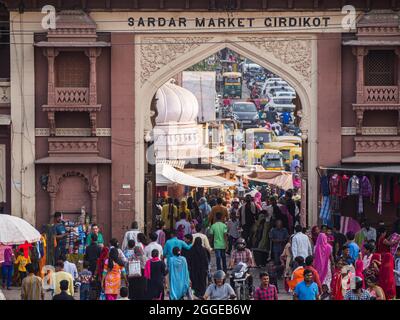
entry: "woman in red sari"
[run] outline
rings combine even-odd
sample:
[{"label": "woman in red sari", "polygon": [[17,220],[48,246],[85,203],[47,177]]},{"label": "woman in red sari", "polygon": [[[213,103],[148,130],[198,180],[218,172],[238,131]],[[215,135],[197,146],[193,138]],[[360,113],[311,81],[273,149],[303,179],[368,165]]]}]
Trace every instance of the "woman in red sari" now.
[{"label": "woman in red sari", "polygon": [[387,233],[386,229],[382,228],[380,231],[381,233],[378,239],[377,244],[377,248],[376,252],[381,254],[382,255],[385,253],[391,252],[390,251],[391,242],[387,239],[386,240]]},{"label": "woman in red sari", "polygon": [[387,300],[392,300],[396,295],[396,287],[394,275],[394,260],[393,256],[389,253],[385,253],[382,258],[382,262],[379,273],[379,285],[383,290],[385,294]]},{"label": "woman in red sari", "polygon": [[333,273],[333,275],[331,283],[331,294],[332,300],[343,300],[344,298],[342,292],[342,275],[341,271],[344,265],[345,265],[344,261],[340,259],[340,260],[337,261],[335,269]]},{"label": "woman in red sari", "polygon": [[109,250],[108,247],[106,247],[104,246],[97,261],[96,274],[97,278],[101,281],[104,268],[105,260],[108,259]]},{"label": "woman in red sari", "polygon": [[355,263],[355,266],[356,276],[362,279],[363,286],[362,287],[364,290],[365,288],[365,281],[363,271],[364,264],[363,263],[361,252],[360,252],[359,256]]}]

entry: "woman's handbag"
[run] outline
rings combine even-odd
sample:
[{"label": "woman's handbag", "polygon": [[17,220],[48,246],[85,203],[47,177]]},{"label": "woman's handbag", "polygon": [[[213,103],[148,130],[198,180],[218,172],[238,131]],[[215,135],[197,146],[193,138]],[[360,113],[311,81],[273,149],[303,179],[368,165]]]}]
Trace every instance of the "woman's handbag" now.
[{"label": "woman's handbag", "polygon": [[139,277],[142,275],[141,270],[141,265],[139,260],[136,260],[134,259],[128,262],[128,277]]}]

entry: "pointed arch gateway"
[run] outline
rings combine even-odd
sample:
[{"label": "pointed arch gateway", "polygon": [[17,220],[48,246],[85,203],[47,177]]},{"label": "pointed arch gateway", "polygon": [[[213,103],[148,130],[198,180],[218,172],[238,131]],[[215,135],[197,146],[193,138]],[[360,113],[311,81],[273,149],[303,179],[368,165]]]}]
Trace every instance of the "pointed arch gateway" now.
[{"label": "pointed arch gateway", "polygon": [[224,48],[228,48],[255,62],[285,79],[296,91],[302,105],[300,128],[303,134],[302,138],[306,145],[305,156],[305,169],[307,173],[307,209],[307,225],[314,225],[317,221],[317,205],[318,197],[317,190],[318,178],[316,170],[317,164],[317,50],[315,35],[293,34],[271,35],[257,32],[250,34],[204,34],[200,35],[186,34],[173,35],[145,34],[135,36],[135,69],[135,205],[135,214],[142,227],[144,223],[145,197],[146,147],[145,138],[152,128],[150,106],[156,90],[173,76]]}]

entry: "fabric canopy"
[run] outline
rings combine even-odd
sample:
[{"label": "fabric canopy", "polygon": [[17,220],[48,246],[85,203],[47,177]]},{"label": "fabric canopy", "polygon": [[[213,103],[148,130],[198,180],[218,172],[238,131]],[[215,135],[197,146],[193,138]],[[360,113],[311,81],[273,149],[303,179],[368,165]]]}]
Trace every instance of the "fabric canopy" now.
[{"label": "fabric canopy", "polygon": [[23,244],[26,242],[31,243],[39,241],[41,237],[40,233],[31,225],[26,221],[18,217],[13,216],[5,214],[0,214],[0,244],[9,245],[14,245]]},{"label": "fabric canopy", "polygon": [[156,182],[157,186],[172,184],[179,184],[187,186],[196,187],[220,187],[220,183],[213,182],[203,179],[199,178],[189,175],[177,170],[171,166],[167,164],[163,163],[159,163],[156,167],[156,171],[157,173],[156,178]]},{"label": "fabric canopy", "polygon": [[288,190],[293,188],[293,184],[292,173],[284,171],[257,171],[259,172],[254,172],[247,175],[246,176],[249,180],[256,181],[256,182],[265,183],[269,184],[274,185],[284,190]]}]

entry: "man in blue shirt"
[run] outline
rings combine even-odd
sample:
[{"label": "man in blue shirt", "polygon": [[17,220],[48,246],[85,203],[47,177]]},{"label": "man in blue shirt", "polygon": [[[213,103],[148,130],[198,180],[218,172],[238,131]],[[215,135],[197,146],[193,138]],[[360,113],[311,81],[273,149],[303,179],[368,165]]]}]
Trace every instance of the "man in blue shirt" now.
[{"label": "man in blue shirt", "polygon": [[192,245],[178,239],[177,240],[176,233],[173,229],[170,233],[171,238],[170,239],[166,241],[163,251],[163,256],[168,259],[167,260],[167,264],[169,259],[173,256],[173,249],[174,247],[178,247],[180,251],[183,248],[189,251]]},{"label": "man in blue shirt", "polygon": [[355,262],[358,258],[360,250],[358,245],[354,242],[355,236],[354,232],[349,231],[349,232],[346,233],[347,243],[347,245],[349,249],[349,254],[354,265]]},{"label": "man in blue shirt", "polygon": [[62,213],[60,212],[55,212],[54,217],[54,227],[53,225],[57,246],[55,252],[55,262],[60,259],[60,257],[66,254],[66,239],[68,235],[68,233],[62,220]]},{"label": "man in blue shirt", "polygon": [[294,290],[293,300],[319,300],[318,288],[317,284],[313,281],[313,274],[311,270],[307,269],[305,270],[304,271],[304,281],[301,282],[297,284]]}]

